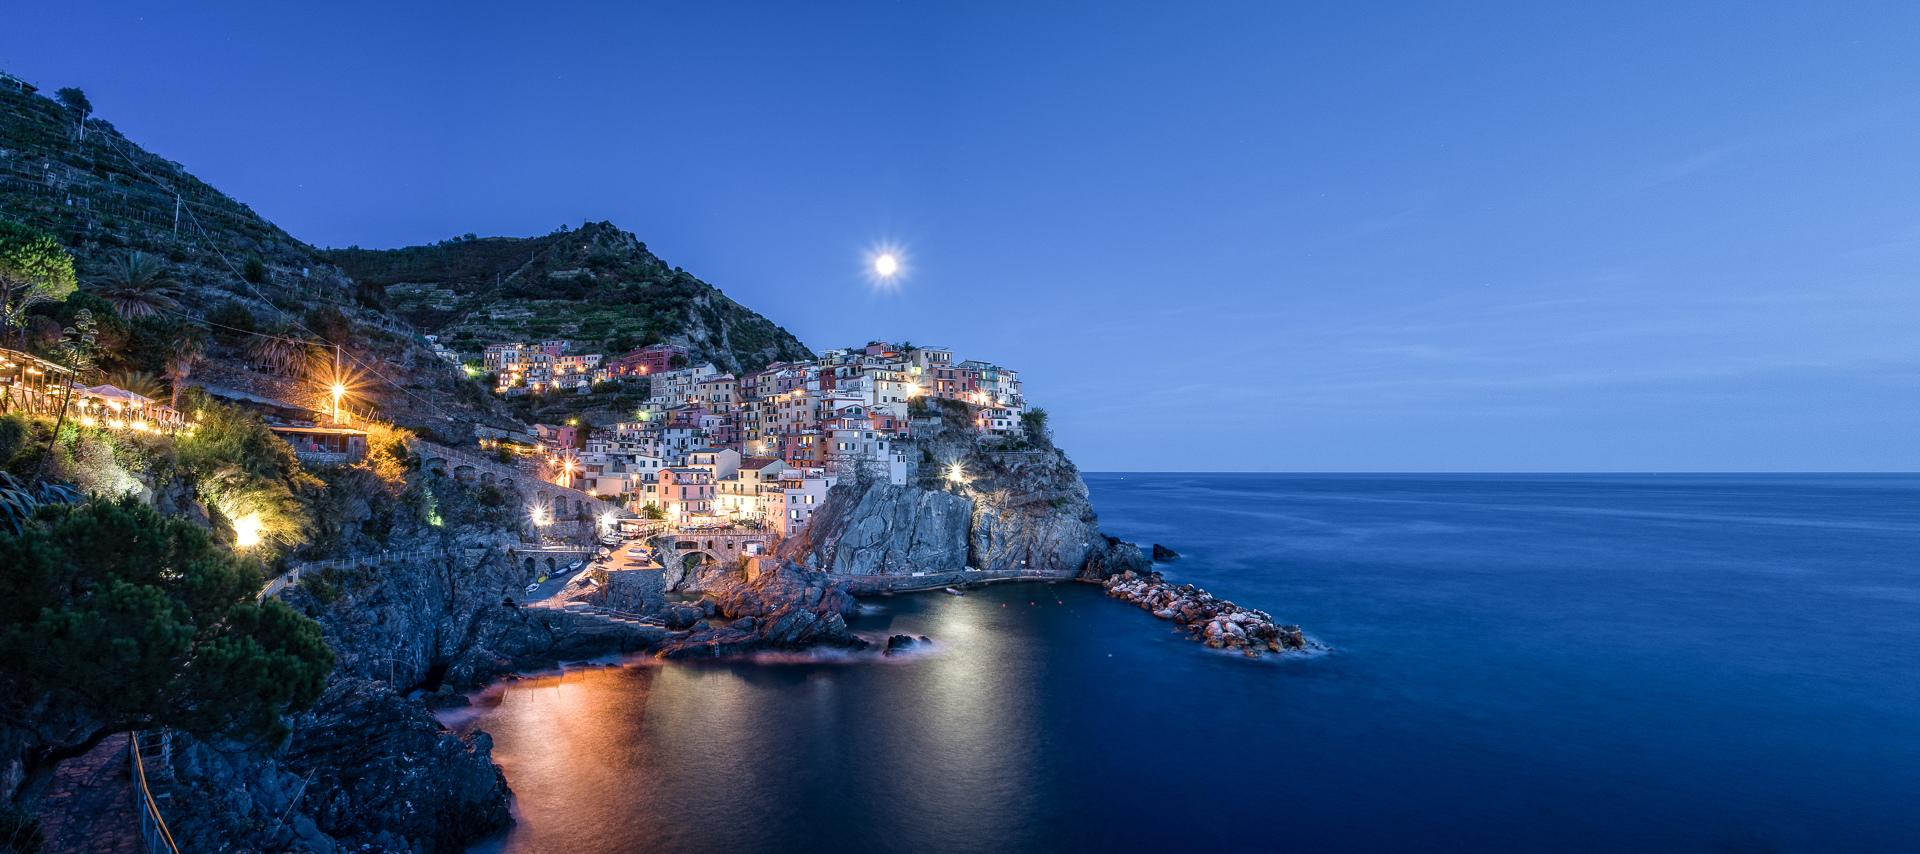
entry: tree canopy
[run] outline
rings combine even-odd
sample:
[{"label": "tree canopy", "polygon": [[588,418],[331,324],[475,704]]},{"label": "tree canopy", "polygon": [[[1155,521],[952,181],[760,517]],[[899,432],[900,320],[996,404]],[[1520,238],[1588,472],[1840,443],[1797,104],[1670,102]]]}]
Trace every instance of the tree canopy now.
[{"label": "tree canopy", "polygon": [[57,89],[55,95],[57,100],[82,119],[84,119],[92,113],[93,109],[90,101],[81,89],[72,87]]},{"label": "tree canopy", "polygon": [[0,220],[0,277],[17,284],[32,284],[44,289],[50,299],[63,299],[75,289],[76,281],[72,256],[54,237],[32,226],[8,220]]},{"label": "tree canopy", "polygon": [[[41,509],[39,523],[18,534],[0,530],[0,709],[13,725],[37,730],[55,753],[113,732],[164,726],[265,744],[277,743],[289,731],[280,716],[312,706],[335,662],[318,625],[274,598],[255,604],[264,579],[258,563],[222,549],[206,531],[186,521],[168,519],[132,498]],[[55,709],[98,724],[79,739],[41,730]]]},{"label": "tree canopy", "polygon": [[76,284],[72,256],[57,240],[39,229],[21,223],[0,219],[0,327],[11,329],[24,327],[29,309],[40,303],[60,301],[76,290]]}]

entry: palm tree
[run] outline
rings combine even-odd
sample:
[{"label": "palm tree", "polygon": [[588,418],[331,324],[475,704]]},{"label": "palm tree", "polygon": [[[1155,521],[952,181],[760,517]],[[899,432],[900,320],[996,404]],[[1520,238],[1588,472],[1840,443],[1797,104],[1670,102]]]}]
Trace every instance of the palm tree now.
[{"label": "palm tree", "polygon": [[178,412],[180,404],[180,397],[195,365],[203,356],[206,344],[206,329],[196,325],[184,324],[176,332],[164,369],[171,383],[171,407]]},{"label": "palm tree", "polygon": [[290,321],[283,320],[261,333],[256,333],[248,343],[248,356],[256,363],[284,376],[298,376],[306,371],[314,348],[311,343],[303,339],[298,330]]},{"label": "palm tree", "polygon": [[162,381],[152,373],[143,371],[124,371],[108,375],[105,379],[107,384],[156,400],[164,393]]},{"label": "palm tree", "polygon": [[91,288],[95,294],[107,300],[125,318],[131,319],[179,308],[177,298],[181,292],[180,286],[159,258],[139,251],[129,251],[110,263],[105,273],[94,281]]}]

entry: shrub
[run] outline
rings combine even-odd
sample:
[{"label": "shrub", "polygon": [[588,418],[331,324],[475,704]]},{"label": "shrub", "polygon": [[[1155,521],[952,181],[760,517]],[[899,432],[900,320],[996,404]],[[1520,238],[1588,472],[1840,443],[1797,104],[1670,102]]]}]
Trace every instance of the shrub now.
[{"label": "shrub", "polygon": [[258,318],[244,303],[234,299],[228,299],[221,303],[214,311],[207,315],[207,320],[214,325],[214,334],[224,338],[240,338],[243,334],[258,332]]},{"label": "shrub", "polygon": [[186,521],[165,518],[131,497],[42,512],[43,524],[21,534],[0,533],[0,604],[0,680],[13,707],[42,709],[54,719],[72,716],[101,722],[100,730],[85,741],[56,744],[53,756],[77,755],[109,733],[163,727],[271,744],[283,740],[288,731],[280,716],[312,706],[335,662],[318,626],[274,598],[255,604],[264,579],[260,564],[220,548],[206,531]]},{"label": "shrub", "polygon": [[243,278],[247,281],[256,285],[265,283],[268,275],[268,270],[265,264],[257,257],[250,257],[245,263],[243,270]]}]

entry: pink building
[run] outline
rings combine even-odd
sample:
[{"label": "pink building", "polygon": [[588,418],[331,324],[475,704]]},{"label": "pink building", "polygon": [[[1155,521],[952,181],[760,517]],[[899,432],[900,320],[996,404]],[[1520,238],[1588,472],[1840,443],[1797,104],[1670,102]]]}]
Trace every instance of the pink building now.
[{"label": "pink building", "polygon": [[707,469],[695,468],[666,468],[659,471],[658,480],[660,505],[670,518],[676,521],[684,521],[687,516],[711,514],[713,508],[716,486],[713,472]]}]

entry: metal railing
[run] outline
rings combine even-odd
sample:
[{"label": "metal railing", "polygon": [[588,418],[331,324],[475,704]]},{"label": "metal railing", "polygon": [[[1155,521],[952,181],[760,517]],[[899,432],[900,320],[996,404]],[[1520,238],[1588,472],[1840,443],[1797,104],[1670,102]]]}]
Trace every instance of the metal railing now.
[{"label": "metal railing", "polygon": [[[129,744],[129,758],[134,770],[133,776],[141,811],[141,835],[148,854],[179,854],[179,849],[167,828],[151,790],[145,765],[139,732],[130,733]],[[167,758],[169,745],[163,732],[159,739],[160,755],[163,761]]]},{"label": "metal railing", "polygon": [[382,565],[390,562],[452,556],[457,552],[464,552],[466,548],[457,546],[434,546],[390,552],[376,553],[295,564],[290,564],[286,572],[270,580],[263,589],[258,598],[262,601],[298,583],[305,573],[329,568],[342,569],[368,565]]}]

